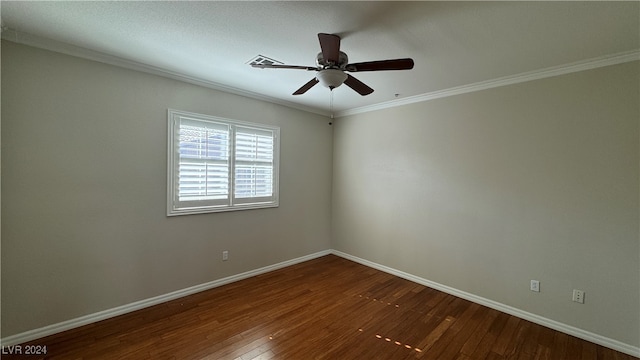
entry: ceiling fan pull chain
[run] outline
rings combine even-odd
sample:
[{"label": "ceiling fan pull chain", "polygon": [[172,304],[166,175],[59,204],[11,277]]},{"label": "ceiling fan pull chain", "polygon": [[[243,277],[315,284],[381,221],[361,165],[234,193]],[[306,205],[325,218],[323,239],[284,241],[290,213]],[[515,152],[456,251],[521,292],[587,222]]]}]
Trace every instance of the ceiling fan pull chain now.
[{"label": "ceiling fan pull chain", "polygon": [[330,118],[333,119],[334,119],[333,102],[333,89],[330,89]]}]

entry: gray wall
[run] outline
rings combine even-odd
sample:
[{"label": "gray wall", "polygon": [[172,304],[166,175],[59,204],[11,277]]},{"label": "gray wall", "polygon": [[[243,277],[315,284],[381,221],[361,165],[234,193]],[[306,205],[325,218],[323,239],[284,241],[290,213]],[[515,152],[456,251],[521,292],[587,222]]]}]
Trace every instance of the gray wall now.
[{"label": "gray wall", "polygon": [[[2,333],[4,337],[218,279],[330,248],[330,219],[332,130],[325,117],[159,77],[2,41]],[[171,108],[247,121],[281,126],[280,208],[173,217],[166,217],[167,108]],[[221,250],[230,250],[230,261],[221,262]]]},{"label": "gray wall", "polygon": [[[334,249],[476,295],[636,346],[640,345],[639,150],[639,63],[635,62],[341,118],[334,128],[333,237]],[[571,301],[573,288],[586,291],[586,302],[583,306]],[[541,293],[529,291],[530,279],[541,281]]]}]

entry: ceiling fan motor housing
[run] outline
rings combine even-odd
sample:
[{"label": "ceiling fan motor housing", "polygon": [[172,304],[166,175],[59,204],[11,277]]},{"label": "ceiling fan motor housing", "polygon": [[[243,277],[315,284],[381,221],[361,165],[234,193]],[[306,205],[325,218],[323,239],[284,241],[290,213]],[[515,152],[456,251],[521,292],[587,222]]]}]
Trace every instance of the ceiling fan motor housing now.
[{"label": "ceiling fan motor housing", "polygon": [[329,68],[334,69],[338,68],[343,70],[348,63],[348,57],[344,52],[340,51],[339,54],[339,59],[337,64],[335,64],[327,63],[324,58],[322,52],[318,53],[317,57],[316,58],[316,65],[320,68],[325,69]]}]

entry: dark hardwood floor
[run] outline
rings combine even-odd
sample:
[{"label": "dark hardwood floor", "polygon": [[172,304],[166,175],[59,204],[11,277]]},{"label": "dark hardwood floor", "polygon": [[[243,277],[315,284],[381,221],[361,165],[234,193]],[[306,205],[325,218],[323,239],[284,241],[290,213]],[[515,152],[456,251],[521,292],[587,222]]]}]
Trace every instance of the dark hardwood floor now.
[{"label": "dark hardwood floor", "polygon": [[230,359],[253,360],[278,359],[439,359],[443,360],[502,359],[637,359],[624,354],[532,323],[335,256],[329,255],[207,291],[34,341],[29,344],[47,345],[47,356],[16,356],[2,355],[2,359]]}]

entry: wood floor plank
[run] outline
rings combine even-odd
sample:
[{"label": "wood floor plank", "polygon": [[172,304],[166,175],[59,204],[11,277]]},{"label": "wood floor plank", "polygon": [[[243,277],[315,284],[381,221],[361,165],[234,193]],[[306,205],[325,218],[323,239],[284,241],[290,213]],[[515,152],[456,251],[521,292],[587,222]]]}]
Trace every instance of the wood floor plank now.
[{"label": "wood floor plank", "polygon": [[491,350],[493,352],[501,356],[504,356],[508,345],[512,338],[516,333],[517,325],[522,320],[514,316],[510,316],[507,321],[506,325],[498,336]]},{"label": "wood floor plank", "polygon": [[460,352],[470,357],[474,353],[477,347],[483,338],[486,334],[493,323],[500,313],[497,310],[489,309],[488,313],[483,319],[480,326],[474,332],[465,343]]},{"label": "wood floor plank", "polygon": [[47,345],[47,356],[29,357],[3,354],[2,359],[155,359],[197,360],[346,359],[388,359],[488,360],[511,359],[575,359],[580,360],[637,359],[518,318],[332,255],[329,255],[264,274],[34,341],[28,344]]},{"label": "wood floor plank", "polygon": [[483,306],[472,304],[469,309],[476,308],[471,318],[465,322],[461,322],[462,317],[450,328],[448,332],[451,332],[452,339],[443,350],[439,353],[434,350],[435,354],[440,358],[445,359],[455,359],[461,351],[461,350],[483,321],[485,321],[487,313],[489,309]]},{"label": "wood floor plank", "polygon": [[499,334],[505,326],[507,321],[510,316],[504,313],[499,313],[482,339],[474,351],[471,357],[478,359],[483,359],[489,355],[494,344],[497,340]]},{"label": "wood floor plank", "polygon": [[531,337],[535,336],[531,328],[532,323],[528,321],[520,319],[520,320],[514,334],[504,350],[503,355],[507,358],[512,359],[516,359],[518,354],[525,353],[530,354],[533,352],[527,350],[526,345],[529,343],[533,343]]}]

